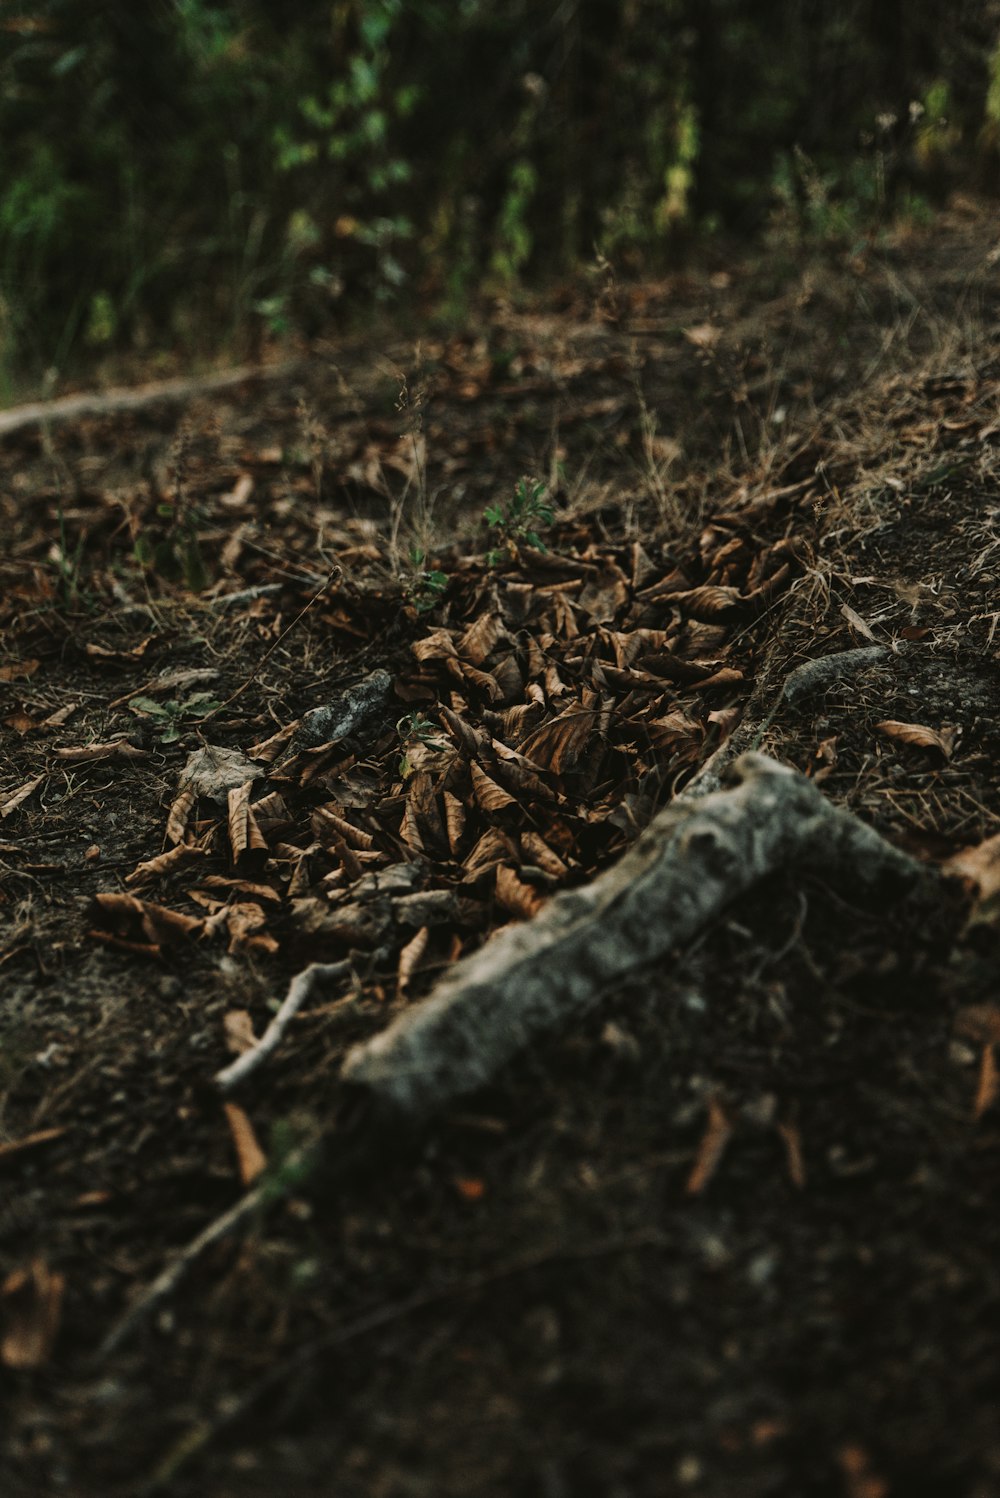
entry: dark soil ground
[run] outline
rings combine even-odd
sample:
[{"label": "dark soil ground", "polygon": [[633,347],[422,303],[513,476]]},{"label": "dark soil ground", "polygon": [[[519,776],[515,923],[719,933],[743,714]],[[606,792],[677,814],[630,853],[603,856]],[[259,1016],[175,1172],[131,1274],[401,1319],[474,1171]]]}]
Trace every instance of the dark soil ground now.
[{"label": "dark soil ground", "polygon": [[[0,449],[0,1320],[5,1495],[286,1495],[787,1498],[989,1498],[1000,1493],[997,904],[1000,815],[1000,287],[993,211],[958,202],[931,229],[850,255],[792,255],[689,273],[655,286],[570,288],[539,306],[490,306],[470,331],[429,329],[420,343],[319,344],[289,373],[184,401],[21,428]],[[744,734],[927,865],[914,894],[879,907],[819,876],[774,875],[658,969],[631,973],[580,1022],[516,1058],[486,1091],[370,1141],[338,1074],[345,1051],[430,990],[445,965],[550,895],[605,868],[722,742]],[[355,976],[307,1004],[274,1055],[224,1105],[212,1080],[308,961],[351,954]],[[129,1307],[254,1179],[256,1139],[271,1200],[206,1252],[111,1352],[98,1350]],[[256,820],[224,800],[177,801],[185,761],[207,742],[246,755]],[[392,694],[353,734],[307,741],[290,726],[382,667]],[[789,703],[781,685],[802,662],[875,643],[891,648]],[[522,474],[545,482],[544,555],[518,532],[509,505]],[[385,869],[427,900],[419,907],[362,892]],[[481,522],[487,505],[506,508],[508,531]],[[943,866],[967,848],[964,880]]]}]

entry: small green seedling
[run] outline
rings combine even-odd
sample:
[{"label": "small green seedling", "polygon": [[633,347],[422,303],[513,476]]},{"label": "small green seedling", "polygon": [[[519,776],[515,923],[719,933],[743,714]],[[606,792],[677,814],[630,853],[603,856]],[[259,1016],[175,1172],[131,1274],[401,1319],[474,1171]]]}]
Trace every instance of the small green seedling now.
[{"label": "small green seedling", "polygon": [[506,557],[516,561],[523,547],[528,547],[547,555],[548,549],[538,532],[538,526],[549,526],[554,519],[554,509],[545,499],[546,486],[544,482],[524,478],[519,481],[513,498],[508,506],[490,505],[483,512],[484,521],[496,534],[496,539],[502,544],[486,552],[487,565],[494,566]]},{"label": "small green seedling", "polygon": [[130,700],[130,707],[145,715],[153,718],[157,725],[161,742],[166,743],[176,742],[180,738],[182,721],[186,719],[201,719],[213,713],[221,704],[219,700],[206,693],[197,693],[182,702],[172,699],[160,702],[146,695],[137,695]]},{"label": "small green seedling", "polygon": [[447,588],[449,580],[447,573],[435,570],[424,570],[422,566],[426,558],[425,551],[414,546],[410,551],[410,559],[414,572],[407,586],[407,597],[419,614],[431,611],[441,600]]},{"label": "small green seedling", "polygon": [[446,746],[440,730],[434,722],[418,711],[414,710],[400,718],[395,726],[404,751],[399,761],[398,770],[401,779],[406,780],[417,767],[411,760],[409,750],[416,745],[422,745],[430,749],[439,750]]}]

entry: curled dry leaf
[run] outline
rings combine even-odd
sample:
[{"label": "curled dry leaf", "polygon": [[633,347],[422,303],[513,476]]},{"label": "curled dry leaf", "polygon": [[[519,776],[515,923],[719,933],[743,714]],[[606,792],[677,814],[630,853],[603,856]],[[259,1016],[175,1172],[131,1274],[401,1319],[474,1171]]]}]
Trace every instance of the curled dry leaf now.
[{"label": "curled dry leaf", "polygon": [[186,861],[204,856],[201,847],[179,843],[177,845],[150,859],[139,863],[136,867],[126,878],[126,884],[135,884],[164,875]]},{"label": "curled dry leaf", "polygon": [[446,832],[449,848],[453,856],[458,856],[459,848],[465,828],[466,816],[465,809],[460,800],[451,791],[444,791],[443,797]]},{"label": "curled dry leaf", "polygon": [[511,914],[521,919],[529,920],[535,915],[545,902],[536,888],[520,879],[516,871],[504,863],[496,868],[496,895],[498,903]]},{"label": "curled dry leaf", "polygon": [[593,730],[596,714],[588,709],[572,708],[530,732],[520,746],[520,753],[533,762],[534,766],[560,774],[572,768],[579,758]]},{"label": "curled dry leaf", "polygon": [[963,850],[946,860],[942,865],[943,872],[961,878],[967,882],[977,895],[977,911],[985,911],[1000,903],[1000,833],[977,845]]},{"label": "curled dry leaf", "polygon": [[45,779],[45,775],[41,774],[23,784],[18,788],[0,799],[0,818],[5,818],[10,815],[25,801],[29,798]]},{"label": "curled dry leaf", "polygon": [[976,1097],[974,1107],[974,1117],[977,1121],[983,1117],[985,1113],[994,1107],[1000,1097],[1000,1073],[997,1068],[996,1051],[994,1044],[986,1044],[982,1051]]},{"label": "curled dry leaf", "polygon": [[244,1110],[235,1103],[227,1101],[223,1104],[235,1151],[241,1183],[247,1189],[257,1180],[267,1167],[267,1159],[259,1144],[251,1122]]},{"label": "curled dry leaf", "polygon": [[481,666],[500,639],[506,637],[506,629],[496,614],[483,613],[468,627],[457,643],[457,651],[463,658],[474,666]]},{"label": "curled dry leaf", "polygon": [[397,993],[399,997],[404,997],[408,991],[413,977],[426,950],[429,941],[430,931],[429,926],[422,926],[408,942],[404,945],[399,954],[397,972]]},{"label": "curled dry leaf", "polygon": [[885,720],[875,725],[875,731],[886,737],[913,747],[940,753],[944,759],[949,759],[954,746],[955,731],[951,729],[936,731],[924,725],[902,722],[894,720]]},{"label": "curled dry leaf", "polygon": [[170,808],[166,828],[167,839],[174,844],[182,844],[185,840],[185,834],[196,799],[195,792],[190,786],[178,793]]},{"label": "curled dry leaf", "polygon": [[199,934],[203,928],[203,919],[195,918],[126,893],[106,892],[95,895],[95,905],[115,936],[134,941],[143,938],[158,950],[161,945],[171,945]]},{"label": "curled dry leaf", "polygon": [[520,840],[522,853],[526,862],[530,862],[547,874],[556,879],[563,879],[568,873],[567,865],[563,861],[538,833],[531,830],[521,833]]},{"label": "curled dry leaf", "polygon": [[12,1271],[0,1286],[0,1313],[2,1317],[2,1333],[0,1337],[0,1361],[9,1368],[23,1370],[39,1368],[47,1362],[58,1329],[65,1282],[64,1276],[49,1270],[44,1261],[35,1258],[28,1267]]},{"label": "curled dry leaf", "polygon": [[231,1054],[238,1056],[255,1047],[257,1043],[257,1038],[249,1011],[241,1009],[227,1011],[223,1018],[223,1026],[226,1046]]},{"label": "curled dry leaf", "polygon": [[737,588],[706,585],[673,595],[671,601],[683,609],[685,613],[697,620],[714,621],[733,617],[745,608],[746,602]]},{"label": "curled dry leaf", "polygon": [[266,842],[257,824],[250,803],[253,782],[249,780],[228,792],[228,829],[233,862],[237,863],[247,855],[263,856],[266,852]]},{"label": "curled dry leaf", "polygon": [[473,762],[470,766],[470,774],[476,802],[483,811],[495,813],[517,804],[515,798],[493,780],[477,763]]},{"label": "curled dry leaf", "polygon": [[227,952],[231,953],[248,948],[272,952],[278,950],[278,941],[261,930],[266,925],[266,916],[262,907],[256,902],[236,902],[225,907],[226,924],[230,937]]},{"label": "curled dry leaf", "polygon": [[84,763],[113,760],[124,760],[129,761],[149,758],[148,751],[137,748],[124,739],[120,739],[103,743],[92,743],[88,745],[52,750],[54,757],[69,763]]},{"label": "curled dry leaf", "polygon": [[33,675],[40,665],[40,659],[30,659],[22,661],[10,663],[0,667],[0,682],[11,682],[20,678],[27,678]]},{"label": "curled dry leaf", "polygon": [[789,1178],[795,1187],[802,1190],[806,1184],[806,1174],[799,1129],[794,1124],[778,1123],[777,1128],[785,1149]]},{"label": "curled dry leaf", "polygon": [[316,808],[312,816],[312,828],[315,836],[321,841],[326,841],[325,834],[334,833],[349,847],[357,851],[370,851],[374,846],[374,835],[357,827],[330,806]]},{"label": "curled dry leaf", "polygon": [[700,1195],[712,1178],[721,1160],[731,1135],[731,1126],[726,1113],[718,1099],[713,1095],[708,1102],[709,1116],[693,1167],[685,1188],[687,1195]]}]

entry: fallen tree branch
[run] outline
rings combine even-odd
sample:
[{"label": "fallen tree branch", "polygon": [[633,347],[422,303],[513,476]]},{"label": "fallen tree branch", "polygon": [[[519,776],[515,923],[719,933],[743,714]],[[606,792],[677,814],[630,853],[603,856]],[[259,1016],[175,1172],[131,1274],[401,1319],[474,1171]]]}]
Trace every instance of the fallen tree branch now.
[{"label": "fallen tree branch", "polygon": [[698,932],[734,898],[782,866],[813,867],[828,877],[847,876],[855,892],[875,893],[880,887],[913,884],[922,867],[851,815],[830,805],[808,779],[760,754],[744,754],[731,768],[732,789],[674,802],[658,815],[621,861],[584,888],[558,894],[531,923],[508,928],[450,971],[430,997],[406,1011],[378,1036],[351,1049],[342,1068],[343,1079],[367,1088],[376,1098],[410,1114],[424,1114],[485,1083],[538,1033],[560,1026],[591,1005],[611,983],[659,959]]},{"label": "fallen tree branch", "polygon": [[0,436],[10,435],[31,425],[48,425],[85,416],[102,416],[128,410],[137,410],[162,402],[179,402],[232,387],[253,380],[286,378],[302,367],[302,361],[294,360],[271,366],[247,365],[198,377],[182,377],[133,388],[117,388],[104,391],[94,391],[16,406],[0,413]]}]

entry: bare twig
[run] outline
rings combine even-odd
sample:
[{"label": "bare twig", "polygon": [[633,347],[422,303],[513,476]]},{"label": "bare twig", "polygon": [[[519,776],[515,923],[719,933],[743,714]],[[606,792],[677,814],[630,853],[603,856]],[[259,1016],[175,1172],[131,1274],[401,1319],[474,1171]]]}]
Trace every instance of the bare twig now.
[{"label": "bare twig", "polygon": [[9,435],[29,426],[40,424],[45,425],[72,420],[81,416],[103,416],[122,411],[139,409],[162,402],[180,402],[253,380],[286,378],[301,368],[301,361],[296,360],[271,366],[247,365],[199,377],[182,377],[134,388],[119,388],[67,396],[48,401],[34,402],[14,407],[0,413],[0,436]]},{"label": "bare twig", "polygon": [[214,1081],[221,1092],[227,1093],[231,1091],[261,1066],[278,1047],[290,1023],[317,986],[328,983],[352,972],[352,964],[349,959],[330,964],[313,963],[296,975],[291,982],[286,997],[262,1037],[256,1044],[216,1074]]}]

